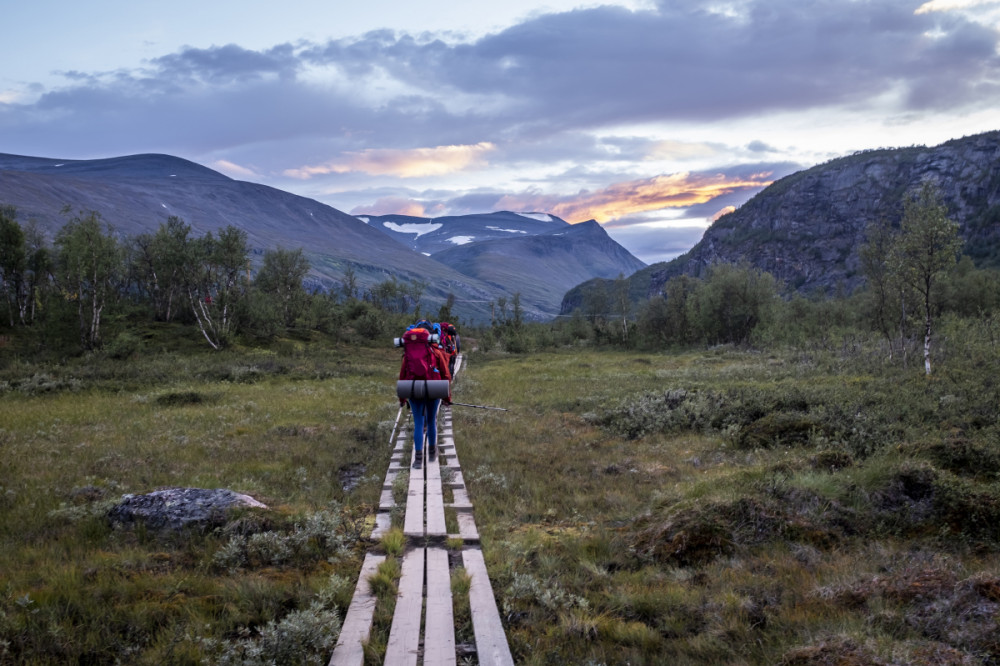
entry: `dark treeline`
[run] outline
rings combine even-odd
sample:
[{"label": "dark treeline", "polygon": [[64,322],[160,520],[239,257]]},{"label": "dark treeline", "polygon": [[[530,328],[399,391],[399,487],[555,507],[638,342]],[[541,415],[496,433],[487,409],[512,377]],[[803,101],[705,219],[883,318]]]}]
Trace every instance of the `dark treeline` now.
[{"label": "dark treeline", "polygon": [[[102,351],[113,357],[129,357],[142,346],[137,332],[144,324],[167,323],[190,328],[201,341],[219,350],[238,340],[269,340],[281,335],[317,331],[329,334],[375,339],[390,335],[419,310],[426,282],[403,283],[391,278],[364,291],[359,287],[353,269],[347,266],[342,283],[334,291],[308,291],[303,284],[311,267],[300,248],[267,250],[257,270],[252,270],[246,232],[233,226],[197,237],[183,220],[172,216],[154,232],[121,239],[96,211],[71,214],[50,245],[34,222],[22,225],[13,206],[0,206],[0,329],[29,332],[36,352]],[[450,298],[439,314],[452,318]]]}]

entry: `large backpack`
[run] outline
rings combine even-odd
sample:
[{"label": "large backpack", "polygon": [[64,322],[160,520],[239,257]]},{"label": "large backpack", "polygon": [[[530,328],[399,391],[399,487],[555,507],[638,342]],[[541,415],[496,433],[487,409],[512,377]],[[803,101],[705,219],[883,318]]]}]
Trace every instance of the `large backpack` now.
[{"label": "large backpack", "polygon": [[428,330],[423,328],[411,328],[404,333],[402,337],[404,352],[404,364],[406,372],[406,379],[423,379],[427,380],[440,379],[440,374],[435,366],[435,357],[430,345],[430,334]]},{"label": "large backpack", "polygon": [[441,335],[441,345],[449,356],[453,356],[456,352],[455,339],[454,335],[455,331],[455,327],[447,322],[440,322]]}]

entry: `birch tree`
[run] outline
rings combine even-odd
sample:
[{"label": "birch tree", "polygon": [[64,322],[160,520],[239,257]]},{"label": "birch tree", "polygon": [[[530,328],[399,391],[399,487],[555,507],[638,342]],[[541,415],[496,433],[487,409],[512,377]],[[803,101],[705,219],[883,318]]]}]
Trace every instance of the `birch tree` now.
[{"label": "birch tree", "polygon": [[249,249],[246,232],[230,224],[215,236],[210,232],[190,244],[185,267],[185,281],[188,300],[200,331],[213,349],[221,349],[227,345],[231,336],[236,331],[238,304],[246,295],[249,284]]},{"label": "birch tree", "polygon": [[16,321],[25,324],[26,300],[25,296],[24,279],[27,266],[27,260],[24,231],[16,220],[17,210],[12,206],[0,206],[0,288],[6,302],[9,326],[13,328]]},{"label": "birch tree", "polygon": [[936,186],[926,181],[916,194],[904,200],[900,231],[890,254],[890,263],[894,272],[906,283],[914,288],[920,297],[924,323],[923,350],[925,374],[931,375],[931,354],[933,323],[933,299],[941,277],[955,265],[962,245],[958,224],[948,218],[946,207],[941,203]]},{"label": "birch tree", "polygon": [[101,339],[101,319],[109,298],[114,295],[122,270],[121,249],[110,225],[103,222],[99,213],[93,211],[76,215],[60,230],[56,238],[58,277],[64,297],[76,301],[79,323],[81,344],[86,350],[99,347]]}]

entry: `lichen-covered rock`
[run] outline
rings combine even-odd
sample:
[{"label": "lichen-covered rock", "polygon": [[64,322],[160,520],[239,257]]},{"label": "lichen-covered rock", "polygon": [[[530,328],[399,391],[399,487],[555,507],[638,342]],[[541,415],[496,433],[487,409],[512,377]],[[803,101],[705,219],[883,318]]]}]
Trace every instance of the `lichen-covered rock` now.
[{"label": "lichen-covered rock", "polygon": [[130,526],[140,521],[150,528],[160,530],[175,530],[190,526],[210,526],[224,524],[228,511],[239,507],[268,508],[264,504],[249,496],[226,489],[168,488],[141,495],[126,494],[107,514],[112,524]]}]

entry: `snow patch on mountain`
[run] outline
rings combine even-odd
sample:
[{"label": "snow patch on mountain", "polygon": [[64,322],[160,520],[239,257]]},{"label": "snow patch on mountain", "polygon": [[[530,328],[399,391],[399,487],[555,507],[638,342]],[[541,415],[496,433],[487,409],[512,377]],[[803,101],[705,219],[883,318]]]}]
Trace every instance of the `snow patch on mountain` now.
[{"label": "snow patch on mountain", "polygon": [[392,231],[399,233],[410,234],[414,234],[418,237],[425,234],[430,233],[439,229],[443,226],[441,223],[418,223],[398,224],[390,222],[383,222],[383,226]]},{"label": "snow patch on mountain", "polygon": [[527,234],[528,232],[524,230],[514,229],[507,229],[494,226],[487,226],[486,228],[494,231],[514,233]]},{"label": "snow patch on mountain", "polygon": [[474,241],[476,239],[472,236],[457,236],[447,239],[452,243],[456,245],[462,245],[467,244]]},{"label": "snow patch on mountain", "polygon": [[550,214],[542,213],[518,212],[517,215],[527,218],[542,222],[550,222],[554,221],[552,216]]}]

